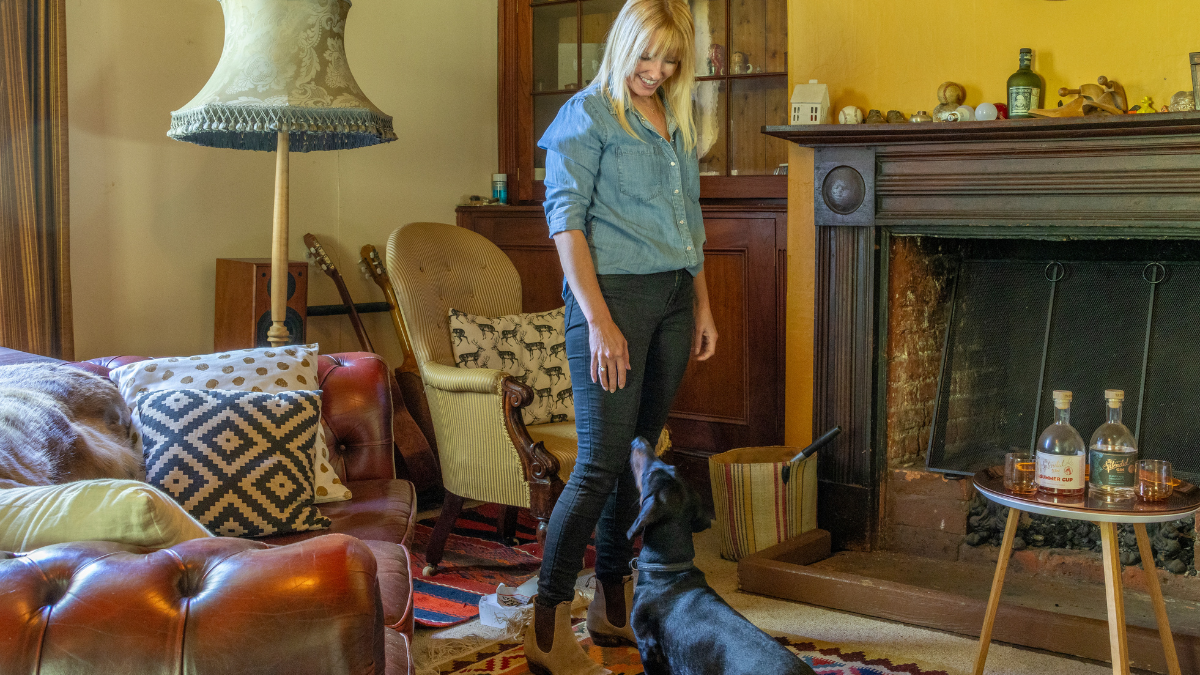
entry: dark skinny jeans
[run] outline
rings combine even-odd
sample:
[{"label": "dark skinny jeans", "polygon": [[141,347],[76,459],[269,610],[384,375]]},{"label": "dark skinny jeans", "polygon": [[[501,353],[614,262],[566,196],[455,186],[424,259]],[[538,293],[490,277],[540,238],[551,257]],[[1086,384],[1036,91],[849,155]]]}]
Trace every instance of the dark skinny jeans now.
[{"label": "dark skinny jeans", "polygon": [[571,600],[591,533],[596,530],[597,576],[604,585],[619,583],[628,571],[634,548],[626,533],[636,516],[639,497],[630,467],[631,442],[637,435],[656,443],[688,364],[694,327],[693,304],[694,296],[693,277],[685,270],[645,275],[598,275],[599,284],[610,314],[627,341],[631,368],[626,374],[626,386],[611,394],[590,379],[591,358],[588,323],[569,288],[564,284],[566,347],[572,381],[578,438],[578,460],[549,520],[540,576],[538,602],[546,607]]}]

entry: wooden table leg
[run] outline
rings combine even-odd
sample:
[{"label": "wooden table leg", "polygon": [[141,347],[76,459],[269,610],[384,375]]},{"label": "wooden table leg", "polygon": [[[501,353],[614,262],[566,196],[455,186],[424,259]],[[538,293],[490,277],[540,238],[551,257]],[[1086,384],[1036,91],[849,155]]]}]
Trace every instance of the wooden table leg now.
[{"label": "wooden table leg", "polygon": [[983,675],[991,639],[992,631],[1000,599],[1005,576],[1021,512],[1014,508],[1010,508],[1003,539],[1000,550],[983,625],[980,635],[980,642],[973,673],[977,675]]},{"label": "wooden table leg", "polygon": [[1110,522],[1099,522],[1099,526],[1101,534],[1103,565],[1105,577],[1111,659],[1114,675],[1129,675],[1130,671],[1122,590],[1121,567],[1115,523]]},{"label": "wooden table leg", "polygon": [[1152,599],[1158,627],[1166,658],[1169,675],[1182,675],[1171,631],[1159,580],[1156,571],[1152,547],[1147,533],[1145,524],[1139,523],[1134,525],[1135,532],[1143,566],[1146,574],[1147,584]]}]

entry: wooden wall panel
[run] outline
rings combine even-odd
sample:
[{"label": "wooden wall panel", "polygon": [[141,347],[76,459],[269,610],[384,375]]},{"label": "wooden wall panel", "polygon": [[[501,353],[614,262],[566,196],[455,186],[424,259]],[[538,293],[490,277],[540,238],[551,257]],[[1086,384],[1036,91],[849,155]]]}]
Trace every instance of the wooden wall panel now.
[{"label": "wooden wall panel", "polygon": [[[784,298],[786,294],[786,204],[749,207],[722,205],[704,205],[706,236],[706,275],[719,336],[717,354],[707,362],[691,362],[669,420],[675,451],[672,456],[687,480],[705,496],[709,495],[707,456],[737,447],[781,444],[783,440],[784,378]],[[540,205],[506,207],[461,207],[458,211],[459,224],[486,236],[510,257],[522,277],[524,307],[529,312],[561,306],[562,275],[553,241],[546,236],[546,223]]]},{"label": "wooden wall panel", "polygon": [[704,363],[692,359],[674,406],[675,415],[700,420],[707,420],[744,425],[749,424],[749,387],[747,363],[750,357],[746,330],[748,305],[749,253],[746,249],[711,249],[705,248],[705,273],[718,334],[718,353]]}]

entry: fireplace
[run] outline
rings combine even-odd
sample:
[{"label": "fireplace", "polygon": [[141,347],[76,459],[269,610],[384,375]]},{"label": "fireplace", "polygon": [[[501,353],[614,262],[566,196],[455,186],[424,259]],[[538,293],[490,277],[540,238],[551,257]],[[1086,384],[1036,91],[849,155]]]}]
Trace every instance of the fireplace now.
[{"label": "fireplace", "polygon": [[[1190,324],[1200,320],[1200,112],[1139,116],[966,123],[766,128],[766,132],[814,148],[814,208],[817,231],[814,429],[842,426],[845,431],[820,460],[819,525],[832,533],[835,548],[858,550],[897,547],[955,559],[969,531],[973,494],[964,477],[1010,448],[1029,449],[1032,434],[1048,423],[1051,388],[1121,388],[1127,391],[1126,420],[1142,419],[1143,452],[1171,459],[1189,471],[1200,471],[1188,412],[1200,405],[1200,362],[1189,355]],[[1103,326],[1112,316],[1129,317],[1120,338],[1072,340],[1071,325]],[[1086,438],[1102,405],[1077,395],[1074,416]],[[1119,306],[1096,309],[1089,298],[1104,297],[1105,284],[1119,286]],[[1087,357],[1089,350],[1102,350],[1117,363],[1101,373]],[[1164,395],[1181,386],[1189,390],[1172,400]],[[1028,325],[1025,331],[1012,329],[1017,317]]]},{"label": "fireplace", "polygon": [[[963,547],[999,543],[1005,514],[961,485],[949,484],[932,473],[960,479],[1003,462],[1004,452],[1030,451],[1035,439],[1051,421],[1050,390],[1073,390],[1072,423],[1086,439],[1104,419],[1101,391],[1114,387],[1125,391],[1125,421],[1138,438],[1144,458],[1172,460],[1176,474],[1196,483],[1197,461],[1194,411],[1200,408],[1200,362],[1195,357],[1195,336],[1200,335],[1200,242],[1189,240],[1043,240],[893,236],[888,249],[886,375],[887,472],[881,540],[885,548],[954,560],[970,553]],[[1098,528],[1036,515],[1021,527],[1019,546],[1100,552]],[[1160,566],[1180,575],[1194,569],[1194,524],[1191,520],[1153,529]],[[1123,549],[1126,565],[1139,562],[1131,530]]]}]

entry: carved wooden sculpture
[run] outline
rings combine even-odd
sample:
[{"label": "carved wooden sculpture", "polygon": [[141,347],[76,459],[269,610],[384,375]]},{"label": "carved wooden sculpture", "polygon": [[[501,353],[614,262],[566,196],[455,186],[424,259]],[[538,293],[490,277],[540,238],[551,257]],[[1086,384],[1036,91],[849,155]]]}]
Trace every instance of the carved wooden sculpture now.
[{"label": "carved wooden sculpture", "polygon": [[1059,97],[1074,96],[1069,102],[1056,108],[1031,110],[1030,114],[1040,117],[1073,117],[1097,114],[1125,114],[1128,108],[1126,92],[1121,84],[1104,76],[1100,76],[1095,84],[1086,83],[1075,89],[1063,87],[1058,90]]}]

